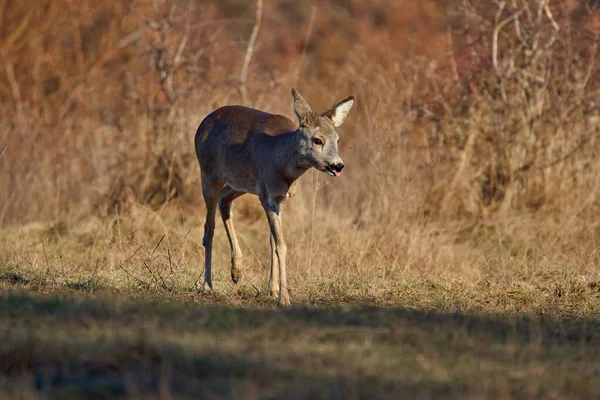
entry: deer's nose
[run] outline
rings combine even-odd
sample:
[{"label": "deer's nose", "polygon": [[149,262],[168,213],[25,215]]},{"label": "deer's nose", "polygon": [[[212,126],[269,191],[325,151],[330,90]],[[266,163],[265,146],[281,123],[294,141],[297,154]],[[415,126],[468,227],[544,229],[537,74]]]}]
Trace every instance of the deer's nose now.
[{"label": "deer's nose", "polygon": [[333,165],[333,167],[334,171],[339,172],[341,172],[344,167],[344,164],[343,163],[339,163],[335,165]]}]

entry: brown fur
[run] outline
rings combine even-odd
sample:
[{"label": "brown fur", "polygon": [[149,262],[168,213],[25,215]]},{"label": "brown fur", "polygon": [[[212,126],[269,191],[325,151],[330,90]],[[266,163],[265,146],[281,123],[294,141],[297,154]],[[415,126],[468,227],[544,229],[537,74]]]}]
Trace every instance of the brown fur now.
[{"label": "brown fur", "polygon": [[300,123],[299,128],[287,118],[240,106],[228,106],[217,109],[203,120],[196,133],[195,144],[202,175],[202,188],[207,210],[203,244],[205,248],[205,275],[203,290],[212,289],[211,262],[216,208],[219,207],[229,240],[232,254],[231,275],[236,284],[240,278],[241,253],[232,222],[231,204],[234,199],[246,193],[258,195],[267,215],[271,232],[271,264],[270,293],[278,296],[278,305],[290,305],[286,281],[285,259],[286,247],[282,234],[281,213],[284,200],[294,195],[296,180],[310,168],[314,167],[333,176],[339,176],[343,165],[337,149],[338,136],[334,128],[342,124],[354,101],[353,97],[346,99],[320,116],[314,112],[306,102],[296,91],[292,90],[295,111]]}]

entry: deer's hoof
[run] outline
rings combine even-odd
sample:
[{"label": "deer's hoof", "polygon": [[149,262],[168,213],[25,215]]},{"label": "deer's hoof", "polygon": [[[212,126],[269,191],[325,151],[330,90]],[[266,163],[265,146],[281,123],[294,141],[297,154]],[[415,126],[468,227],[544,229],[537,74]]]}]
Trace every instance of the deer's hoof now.
[{"label": "deer's hoof", "polygon": [[277,306],[280,308],[287,308],[291,307],[291,304],[289,299],[284,298],[280,298],[278,301]]},{"label": "deer's hoof", "polygon": [[279,291],[276,289],[271,289],[269,292],[269,296],[271,297],[278,298],[279,296]]},{"label": "deer's hoof", "polygon": [[241,272],[239,268],[232,268],[231,271],[231,275],[232,281],[236,284],[240,281],[241,277]]},{"label": "deer's hoof", "polygon": [[202,293],[205,294],[212,293],[213,291],[213,289],[212,282],[210,282],[204,281],[202,287]]}]

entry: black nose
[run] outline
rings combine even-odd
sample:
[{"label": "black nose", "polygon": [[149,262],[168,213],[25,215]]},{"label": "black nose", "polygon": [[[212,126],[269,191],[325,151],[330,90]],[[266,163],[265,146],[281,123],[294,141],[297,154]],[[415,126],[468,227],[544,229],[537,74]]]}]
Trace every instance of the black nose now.
[{"label": "black nose", "polygon": [[334,164],[333,169],[337,172],[341,172],[344,167],[344,164],[340,163],[339,163],[335,165]]}]

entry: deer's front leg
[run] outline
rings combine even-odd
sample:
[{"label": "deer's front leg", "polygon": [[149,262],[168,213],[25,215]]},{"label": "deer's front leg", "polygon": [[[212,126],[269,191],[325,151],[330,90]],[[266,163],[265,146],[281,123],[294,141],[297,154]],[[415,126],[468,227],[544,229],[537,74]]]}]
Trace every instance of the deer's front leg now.
[{"label": "deer's front leg", "polygon": [[203,245],[205,248],[205,269],[204,280],[202,290],[204,292],[213,290],[211,269],[212,267],[212,248],[215,226],[215,219],[219,189],[219,186],[211,181],[203,177],[202,183],[203,193],[206,205],[206,221],[204,226],[205,230],[203,240]]},{"label": "deer's front leg", "polygon": [[275,244],[275,254],[279,262],[279,283],[278,306],[290,306],[289,294],[288,292],[286,278],[286,258],[287,248],[283,238],[283,233],[280,216],[281,203],[284,198],[270,198],[268,202],[263,202],[263,206],[265,210],[273,239]]},{"label": "deer's front leg", "polygon": [[270,247],[271,251],[270,266],[269,289],[269,295],[279,297],[279,262],[278,257],[276,253],[276,245],[275,240],[272,234],[270,234]]}]

